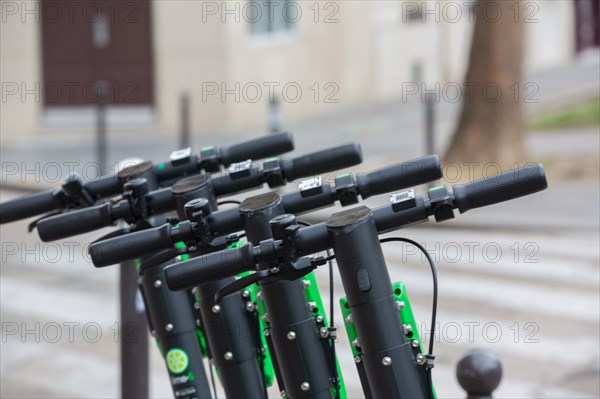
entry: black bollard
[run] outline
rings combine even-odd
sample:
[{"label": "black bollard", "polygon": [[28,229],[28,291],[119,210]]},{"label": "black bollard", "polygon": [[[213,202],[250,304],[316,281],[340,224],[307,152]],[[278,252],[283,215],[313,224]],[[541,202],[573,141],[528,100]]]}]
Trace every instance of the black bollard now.
[{"label": "black bollard", "polygon": [[467,393],[467,399],[487,399],[492,398],[493,391],[499,386],[502,376],[502,368],[500,360],[497,355],[489,351],[481,349],[473,349],[465,354],[458,362],[456,368],[456,376],[458,381],[461,386]]},{"label": "black bollard", "polygon": [[[435,141],[434,129],[435,123],[435,115],[434,111],[435,105],[435,95],[432,95],[432,93],[425,93],[425,98],[425,155],[430,155],[435,153],[434,143]],[[432,188],[439,183],[433,182],[428,183],[428,188]]]},{"label": "black bollard", "polygon": [[101,175],[108,173],[107,148],[107,106],[109,102],[110,90],[108,82],[104,81],[97,81],[96,86],[98,91],[98,95],[96,101],[96,159]]},{"label": "black bollard", "polygon": [[191,147],[190,126],[190,100],[188,92],[182,92],[180,98],[180,140],[179,147],[183,149],[184,148]]},{"label": "black bollard", "polygon": [[282,119],[279,105],[279,101],[277,97],[273,95],[273,97],[269,99],[269,129],[271,133],[278,133],[282,131],[281,122],[282,124],[281,118]]}]

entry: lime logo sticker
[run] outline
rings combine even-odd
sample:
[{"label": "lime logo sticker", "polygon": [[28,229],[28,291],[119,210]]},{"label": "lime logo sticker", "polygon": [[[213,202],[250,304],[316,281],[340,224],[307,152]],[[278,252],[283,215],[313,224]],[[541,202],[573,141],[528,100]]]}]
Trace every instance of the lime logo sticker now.
[{"label": "lime logo sticker", "polygon": [[175,348],[168,351],[166,355],[166,362],[168,368],[172,373],[177,374],[184,372],[187,368],[189,364],[189,359],[187,355],[182,349]]}]

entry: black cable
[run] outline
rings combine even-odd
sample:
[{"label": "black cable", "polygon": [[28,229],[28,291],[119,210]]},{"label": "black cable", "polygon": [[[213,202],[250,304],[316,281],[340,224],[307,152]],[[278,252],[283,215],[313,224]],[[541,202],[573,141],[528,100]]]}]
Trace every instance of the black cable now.
[{"label": "black cable", "polygon": [[[213,360],[212,362],[213,357],[207,342],[205,341],[205,346],[207,354],[209,365],[210,374],[212,385],[214,399],[217,399],[217,394],[214,376],[213,369]],[[197,319],[200,320],[200,325],[199,327],[203,334],[205,330],[204,325],[201,318]]]},{"label": "black cable", "polygon": [[259,365],[263,384],[263,390],[264,398],[268,398],[267,381],[266,373],[265,368],[265,349],[262,345],[262,341],[260,331],[260,321],[258,313],[258,309],[254,312],[255,326],[259,333],[257,339],[257,345],[263,350],[258,354],[259,361]]},{"label": "black cable", "polygon": [[211,358],[210,360],[209,358],[209,364],[210,374],[213,391],[214,398],[217,399],[217,394],[215,382],[214,373],[213,371],[214,365]]},{"label": "black cable", "polygon": [[[333,272],[333,258],[335,258],[335,255],[331,254],[331,250],[327,249],[329,272],[329,285],[330,307],[330,327],[334,327],[334,295]],[[335,399],[340,399],[340,395],[339,376],[337,370],[336,352],[335,345],[335,339],[331,341],[331,359],[334,376],[334,385],[336,393]]]},{"label": "black cable", "polygon": [[218,206],[230,204],[236,205],[240,205],[241,203],[240,201],[234,200],[222,200],[224,201],[219,201],[217,204]]},{"label": "black cable", "polygon": [[[438,286],[437,273],[434,261],[433,260],[430,255],[424,247],[415,241],[406,238],[396,237],[388,237],[380,240],[380,243],[392,242],[394,241],[408,243],[413,245],[423,252],[427,259],[431,268],[433,284],[433,298],[431,320],[431,338],[429,344],[428,356],[433,356],[433,349],[435,333],[436,320],[437,308]],[[428,381],[430,397],[434,399],[431,371],[431,367],[426,367],[427,381]]]}]

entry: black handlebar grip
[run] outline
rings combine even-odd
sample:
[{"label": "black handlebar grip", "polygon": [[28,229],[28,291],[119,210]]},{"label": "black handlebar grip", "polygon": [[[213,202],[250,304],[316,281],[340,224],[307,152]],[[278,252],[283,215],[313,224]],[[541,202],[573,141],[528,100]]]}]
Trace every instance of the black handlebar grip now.
[{"label": "black handlebar grip", "polygon": [[51,190],[24,196],[0,203],[0,224],[7,223],[31,217],[55,210],[63,207],[62,203],[59,198],[54,195],[54,190]]},{"label": "black handlebar grip", "polygon": [[90,181],[86,183],[86,189],[93,195],[95,199],[111,197],[121,194],[122,190],[122,183],[119,179],[117,175],[109,175],[103,176],[95,180]]},{"label": "black handlebar grip", "polygon": [[212,281],[236,275],[243,272],[255,269],[255,264],[252,247],[247,244],[237,248],[224,250],[200,256],[175,264],[166,267],[164,271],[167,284],[171,290],[179,290],[189,288],[205,282]]},{"label": "black handlebar grip", "polygon": [[160,250],[172,248],[173,244],[171,237],[171,227],[168,223],[159,227],[130,233],[116,237],[92,243],[89,248],[89,253],[93,262],[96,267],[103,267],[134,259]]},{"label": "black handlebar grip", "polygon": [[456,208],[462,213],[469,210],[506,201],[538,192],[547,188],[547,182],[543,166],[540,164],[533,164],[527,166],[477,180],[467,184],[457,185],[453,186],[454,199]]},{"label": "black handlebar grip", "polygon": [[292,133],[284,132],[282,133],[272,134],[227,147],[222,147],[220,150],[221,161],[225,167],[233,163],[244,161],[249,159],[254,160],[261,159],[289,152],[294,149]]},{"label": "black handlebar grip", "polygon": [[360,173],[355,176],[361,197],[365,199],[371,196],[390,192],[419,185],[440,179],[443,174],[439,157],[436,155],[429,155],[386,167],[367,173]]},{"label": "black handlebar grip", "polygon": [[282,169],[285,177],[288,181],[292,181],[298,178],[313,176],[328,172],[337,171],[341,169],[362,163],[363,158],[361,146],[357,141],[349,144],[342,145],[300,156],[295,158],[282,160]]},{"label": "black handlebar grip", "polygon": [[40,238],[45,242],[57,240],[93,231],[105,227],[115,225],[111,213],[112,204],[108,202],[100,205],[78,210],[69,211],[40,220],[36,225]]}]

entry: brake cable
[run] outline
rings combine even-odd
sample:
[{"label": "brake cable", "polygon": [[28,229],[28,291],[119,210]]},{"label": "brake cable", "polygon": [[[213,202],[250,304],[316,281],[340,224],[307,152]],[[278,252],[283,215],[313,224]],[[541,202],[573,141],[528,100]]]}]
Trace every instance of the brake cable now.
[{"label": "brake cable", "polygon": [[399,237],[382,238],[379,243],[396,242],[402,242],[412,244],[421,251],[427,258],[431,270],[433,283],[433,297],[431,317],[431,337],[429,343],[429,348],[428,353],[426,356],[427,362],[425,363],[425,367],[427,378],[427,382],[429,390],[430,398],[434,399],[431,371],[433,367],[433,360],[435,357],[433,354],[433,349],[435,337],[435,332],[437,308],[438,288],[438,283],[436,267],[434,262],[427,250],[420,244],[410,239]]}]

